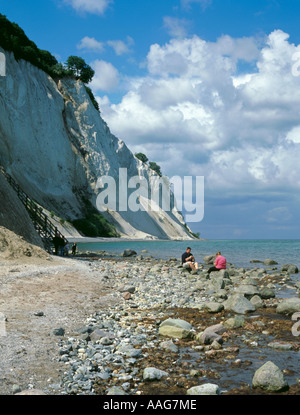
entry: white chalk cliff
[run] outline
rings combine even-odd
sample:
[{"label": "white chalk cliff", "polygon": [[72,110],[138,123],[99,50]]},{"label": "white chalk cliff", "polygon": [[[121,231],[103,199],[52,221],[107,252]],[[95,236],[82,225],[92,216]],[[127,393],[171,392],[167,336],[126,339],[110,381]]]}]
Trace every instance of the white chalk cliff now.
[{"label": "white chalk cliff", "polygon": [[[56,82],[44,72],[24,60],[16,61],[13,54],[0,49],[6,55],[6,76],[0,76],[0,163],[30,196],[47,209],[68,220],[82,218],[83,198],[90,200],[95,207],[98,193],[97,180],[102,176],[108,175],[118,180],[120,168],[128,168],[128,177],[136,176],[145,177],[147,181],[155,174],[148,166],[136,159],[124,142],[113,135],[99,113],[92,104],[84,86],[80,81],[66,79]],[[105,212],[104,216],[113,224],[122,236],[133,238],[189,239],[191,236],[184,225],[183,218],[174,205],[174,199],[171,193],[171,212],[166,212],[161,209],[157,212],[149,211]]]}]

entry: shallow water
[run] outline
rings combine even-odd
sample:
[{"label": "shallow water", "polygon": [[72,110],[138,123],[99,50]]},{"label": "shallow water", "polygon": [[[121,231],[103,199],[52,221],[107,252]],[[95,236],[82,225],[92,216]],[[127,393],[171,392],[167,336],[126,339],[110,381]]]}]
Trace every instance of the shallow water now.
[{"label": "shallow water", "polygon": [[[245,317],[246,323],[244,327],[230,331],[230,335],[223,345],[219,356],[210,357],[206,357],[204,351],[196,351],[193,347],[193,342],[187,343],[185,347],[180,347],[180,357],[176,360],[179,365],[189,364],[191,368],[200,372],[200,376],[195,378],[197,384],[210,383],[218,384],[222,393],[230,392],[234,389],[245,387],[252,391],[252,382],[255,371],[268,361],[271,361],[281,369],[290,387],[294,385],[299,385],[300,380],[299,363],[300,352],[298,339],[292,333],[291,328],[293,324],[290,317],[276,314],[275,310],[270,309],[260,311],[250,316]],[[226,320],[231,313],[222,313],[222,317],[219,315],[215,317],[200,313],[194,324],[200,323],[204,318],[207,325],[209,321],[211,325],[221,322],[223,316]],[[280,350],[269,347],[269,343],[277,341],[293,344],[295,348],[291,350]],[[195,313],[189,310],[175,309],[173,317],[189,320],[191,313],[195,319]],[[238,347],[237,353],[230,350]],[[264,333],[269,330],[269,334]],[[241,361],[237,365],[237,360]]]},{"label": "shallow water", "polygon": [[182,253],[185,251],[187,246],[191,247],[196,260],[203,263],[203,257],[207,255],[212,255],[219,251],[226,257],[228,262],[233,264],[237,267],[245,267],[247,268],[255,266],[259,267],[264,265],[259,263],[255,264],[250,263],[251,260],[259,260],[272,259],[278,262],[278,267],[289,263],[294,264],[300,268],[300,240],[203,240],[197,240],[195,241],[130,241],[112,242],[78,243],[79,251],[91,251],[95,252],[104,250],[110,253],[122,254],[125,249],[133,249],[140,255],[144,249],[148,251],[145,255],[150,255],[156,258],[167,259],[171,257],[180,258]]}]

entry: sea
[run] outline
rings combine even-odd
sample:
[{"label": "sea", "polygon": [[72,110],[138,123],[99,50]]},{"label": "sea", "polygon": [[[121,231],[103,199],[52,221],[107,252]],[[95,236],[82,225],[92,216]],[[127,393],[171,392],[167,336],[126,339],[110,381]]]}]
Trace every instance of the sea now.
[{"label": "sea", "polygon": [[197,262],[204,264],[203,258],[207,255],[216,254],[219,250],[226,258],[228,263],[240,268],[252,268],[255,266],[260,267],[259,263],[256,264],[250,261],[263,261],[267,259],[272,259],[278,263],[278,268],[285,264],[295,264],[300,270],[300,240],[282,240],[278,239],[270,240],[265,239],[251,240],[238,240],[221,240],[163,241],[147,241],[143,240],[133,241],[111,241],[107,240],[84,243],[78,243],[79,252],[86,251],[98,252],[102,251],[119,256],[123,253],[125,249],[131,249],[137,252],[138,255],[149,256],[159,259],[164,259],[175,258],[179,259],[188,246],[192,248],[192,252]]}]

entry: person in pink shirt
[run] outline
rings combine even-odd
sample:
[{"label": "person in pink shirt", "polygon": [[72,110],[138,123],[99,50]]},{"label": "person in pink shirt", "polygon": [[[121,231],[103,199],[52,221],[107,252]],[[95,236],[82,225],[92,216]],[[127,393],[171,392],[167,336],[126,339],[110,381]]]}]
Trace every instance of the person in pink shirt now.
[{"label": "person in pink shirt", "polygon": [[227,263],[226,262],[226,258],[224,256],[223,257],[219,251],[217,254],[217,256],[214,265],[214,267],[211,267],[208,271],[209,275],[212,272],[219,271],[226,268]]}]

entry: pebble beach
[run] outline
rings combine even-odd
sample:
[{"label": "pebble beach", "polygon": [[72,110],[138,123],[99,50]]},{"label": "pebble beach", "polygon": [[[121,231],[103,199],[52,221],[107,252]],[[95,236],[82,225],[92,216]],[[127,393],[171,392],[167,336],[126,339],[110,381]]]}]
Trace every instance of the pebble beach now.
[{"label": "pebble beach", "polygon": [[237,268],[230,263],[226,271],[208,274],[207,270],[213,258],[207,257],[200,261],[200,270],[190,272],[183,269],[179,260],[175,258],[164,260],[147,257],[147,253],[129,256],[114,257],[103,252],[99,254],[86,253],[71,261],[83,262],[92,274],[112,291],[114,304],[89,315],[72,333],[68,333],[68,327],[57,327],[54,334],[57,338],[57,360],[60,366],[60,381],[42,392],[46,394],[81,395],[186,395],[300,394],[299,356],[300,352],[298,321],[300,309],[298,270],[294,264],[288,264],[278,269],[274,260],[267,260],[262,264],[252,264],[247,268]]}]

